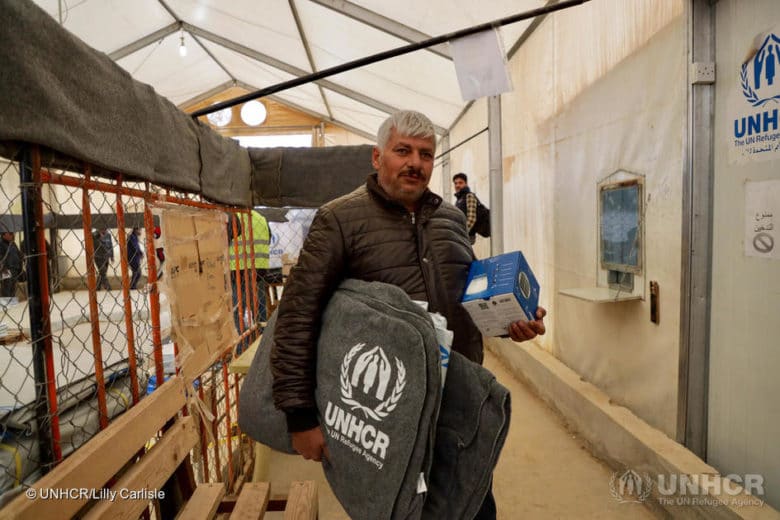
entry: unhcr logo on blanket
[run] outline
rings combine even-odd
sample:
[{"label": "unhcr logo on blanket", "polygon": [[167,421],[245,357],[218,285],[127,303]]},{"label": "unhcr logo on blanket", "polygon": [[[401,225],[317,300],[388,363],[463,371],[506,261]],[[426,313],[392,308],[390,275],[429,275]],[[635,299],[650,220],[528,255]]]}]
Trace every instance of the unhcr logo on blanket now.
[{"label": "unhcr logo on blanket", "polygon": [[[340,380],[342,401],[353,410],[360,410],[368,417],[380,421],[389,415],[396,407],[403,393],[406,383],[406,373],[404,365],[398,358],[394,358],[395,364],[395,371],[383,349],[379,345],[362,353],[365,343],[358,343],[345,356],[341,367]],[[389,385],[395,374],[395,382],[388,396]]]},{"label": "unhcr logo on blanket", "polygon": [[[406,370],[403,363],[397,357],[392,364],[383,349],[379,345],[366,350],[366,343],[359,343],[352,347],[343,358],[339,377],[341,401],[350,408],[349,412],[328,400],[326,406],[324,419],[328,436],[339,442],[381,470],[390,444],[390,436],[380,429],[378,424],[396,408],[406,386]],[[377,423],[372,425],[370,419]]]}]

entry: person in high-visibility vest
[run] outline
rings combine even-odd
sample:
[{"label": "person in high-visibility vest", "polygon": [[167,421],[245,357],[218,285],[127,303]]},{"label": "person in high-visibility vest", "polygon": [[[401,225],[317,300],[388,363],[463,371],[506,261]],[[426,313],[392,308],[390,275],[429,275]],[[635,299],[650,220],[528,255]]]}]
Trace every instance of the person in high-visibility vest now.
[{"label": "person in high-visibility vest", "polygon": [[[238,236],[233,240],[232,220],[228,221],[229,253],[229,262],[233,294],[234,320],[236,328],[239,332],[246,329],[250,324],[247,320],[243,320],[244,326],[239,328],[237,274],[241,275],[241,296],[242,308],[246,317],[248,308],[247,304],[254,301],[251,292],[251,288],[247,291],[247,281],[255,284],[259,309],[254,310],[255,321],[265,320],[265,288],[263,280],[265,274],[269,268],[269,251],[270,235],[268,223],[264,217],[256,211],[251,210],[251,220],[246,213],[240,213],[235,216]],[[252,251],[254,255],[254,261],[255,275],[252,274]],[[238,256],[236,258],[236,248],[233,242],[237,242]]]}]

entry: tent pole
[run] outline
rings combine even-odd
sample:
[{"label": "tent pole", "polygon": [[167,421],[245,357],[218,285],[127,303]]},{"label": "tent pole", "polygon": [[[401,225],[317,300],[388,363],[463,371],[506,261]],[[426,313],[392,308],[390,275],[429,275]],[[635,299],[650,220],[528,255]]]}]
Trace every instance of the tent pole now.
[{"label": "tent pole", "polygon": [[195,118],[285,90],[374,63],[453,40],[527,19],[532,18],[585,3],[591,0],[568,0],[562,2],[531,10],[508,17],[481,24],[475,26],[379,53],[352,61],[317,72],[274,85],[218,103],[203,108],[189,114]]},{"label": "tent pole", "polygon": [[491,251],[491,257],[504,253],[503,232],[503,177],[501,101],[500,95],[488,96],[488,113],[489,165],[490,211],[490,219],[491,231],[490,235]]}]

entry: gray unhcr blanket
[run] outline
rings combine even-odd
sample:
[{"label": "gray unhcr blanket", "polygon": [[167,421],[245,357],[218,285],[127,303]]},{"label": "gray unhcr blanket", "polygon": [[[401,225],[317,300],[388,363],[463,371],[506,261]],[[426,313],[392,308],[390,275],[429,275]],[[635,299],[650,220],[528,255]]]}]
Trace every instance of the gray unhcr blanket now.
[{"label": "gray unhcr blanket", "polygon": [[[427,312],[412,302],[400,288],[386,284],[347,280],[334,293],[323,316],[318,348],[316,400],[330,455],[330,462],[323,465],[326,477],[339,501],[354,520],[408,519],[421,518],[425,493],[418,493],[418,483],[427,481],[433,457],[434,430],[441,396],[439,350],[434,327]],[[250,437],[279,451],[293,453],[284,414],[273,406],[270,357],[276,320],[274,314],[269,322],[241,389],[239,404],[239,426]]]},{"label": "gray unhcr blanket", "polygon": [[[346,280],[335,292],[325,311],[318,347],[316,400],[331,459],[323,465],[326,477],[345,510],[354,520],[472,518],[483,500],[509,425],[509,394],[486,369],[453,353],[442,398],[438,342],[430,316],[399,288],[388,284]],[[273,407],[270,356],[276,319],[272,316],[242,387],[239,404],[239,425],[250,437],[277,450],[293,453],[284,414]]]},{"label": "gray unhcr blanket", "polygon": [[[399,288],[388,284],[347,280],[342,283],[327,307],[319,340],[317,402],[324,421],[332,465],[325,468],[326,477],[348,513],[355,519],[404,519],[421,518],[425,493],[420,491],[425,488],[432,461],[434,432],[441,395],[441,381],[438,342],[430,316]],[[382,460],[373,459],[374,468],[360,460],[341,430],[332,427],[327,411],[337,408],[348,411],[368,428],[373,428],[387,436],[389,447]],[[396,407],[384,414],[375,414],[374,410],[385,410],[385,403],[392,399],[389,388],[395,392],[401,389]],[[376,380],[376,386],[360,387],[354,383]],[[339,387],[322,383],[339,379]],[[346,373],[352,374],[349,389],[346,384]],[[352,353],[353,357],[362,354],[356,361],[346,359]],[[355,373],[364,374],[355,379]]]}]

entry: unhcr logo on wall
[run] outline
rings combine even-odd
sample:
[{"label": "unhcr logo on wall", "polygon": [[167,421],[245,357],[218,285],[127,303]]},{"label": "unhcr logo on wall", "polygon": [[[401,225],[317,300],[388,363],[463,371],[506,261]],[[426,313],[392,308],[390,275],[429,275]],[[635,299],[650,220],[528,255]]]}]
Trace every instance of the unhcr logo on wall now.
[{"label": "unhcr logo on wall", "polygon": [[774,34],[768,34],[753,58],[742,65],[741,78],[741,84],[745,98],[754,106],[761,106],[772,100],[780,99],[780,38]]},{"label": "unhcr logo on wall", "polygon": [[780,157],[780,36],[772,32],[759,38],[755,51],[751,58],[741,65],[739,77],[739,98],[741,102],[731,102],[735,116],[733,120],[733,136],[730,148],[730,162],[743,162],[768,160]]}]

